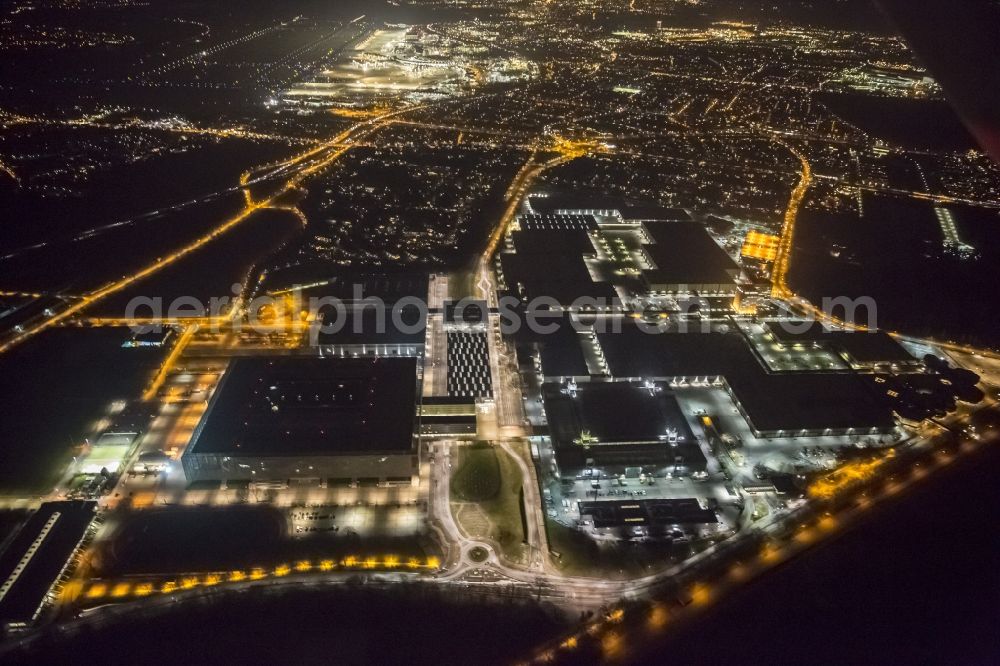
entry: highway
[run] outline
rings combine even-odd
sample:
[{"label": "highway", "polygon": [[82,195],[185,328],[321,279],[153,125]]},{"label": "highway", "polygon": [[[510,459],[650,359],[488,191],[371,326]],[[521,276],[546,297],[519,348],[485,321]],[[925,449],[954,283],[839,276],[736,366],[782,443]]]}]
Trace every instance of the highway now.
[{"label": "highway", "polygon": [[779,298],[787,298],[793,294],[787,284],[787,274],[792,255],[795,228],[800,207],[812,182],[812,169],[804,154],[783,140],[777,138],[774,140],[789,150],[801,162],[801,175],[798,183],[792,192],[786,209],[778,252],[772,271],[772,295]]}]

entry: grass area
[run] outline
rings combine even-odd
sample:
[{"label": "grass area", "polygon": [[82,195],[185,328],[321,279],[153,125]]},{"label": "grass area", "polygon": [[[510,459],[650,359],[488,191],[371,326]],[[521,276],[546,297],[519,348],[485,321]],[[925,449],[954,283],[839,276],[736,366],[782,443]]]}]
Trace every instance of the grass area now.
[{"label": "grass area", "polygon": [[477,298],[479,294],[478,289],[474,286],[477,280],[477,276],[474,267],[467,270],[457,270],[449,275],[448,292],[449,298],[456,301],[465,298]]},{"label": "grass area", "polygon": [[754,496],[753,501],[753,507],[752,520],[757,521],[767,516],[771,512],[766,502],[760,498]]},{"label": "grass area", "polygon": [[69,491],[76,491],[81,489],[89,483],[93,477],[93,475],[87,474],[78,474],[73,476],[67,484]]},{"label": "grass area", "polygon": [[[519,561],[526,555],[525,538],[521,514],[521,476],[515,462],[504,452],[484,443],[479,443],[459,449],[457,466],[452,478],[452,510],[456,520],[466,533],[475,538],[485,538],[496,542],[506,558],[513,561]],[[470,500],[469,497],[484,497],[479,500]]]},{"label": "grass area", "polygon": [[496,452],[492,446],[484,442],[478,442],[459,451],[459,465],[451,478],[451,492],[453,496],[462,501],[473,502],[481,502],[495,498],[499,492],[501,487],[500,466]]},{"label": "grass area", "polygon": [[[102,654],[119,653],[150,656],[149,661],[165,663],[191,663],[194,650],[198,651],[197,663],[226,664],[250,663],[433,664],[506,664],[524,658],[535,646],[569,628],[563,618],[536,603],[506,597],[502,604],[483,598],[481,591],[413,583],[396,583],[388,586],[348,585],[304,587],[278,585],[207,595],[196,602],[148,606],[141,612],[118,613],[108,621],[79,632],[62,632],[17,653],[4,653],[4,664],[68,664],[81,661],[81,655],[95,651]],[[266,647],[253,637],[266,637]]]},{"label": "grass area", "polygon": [[546,519],[546,527],[550,550],[560,556],[552,556],[553,563],[568,575],[592,576],[615,579],[623,579],[651,573],[669,566],[691,553],[686,545],[675,546],[666,544],[623,542],[616,543],[595,541],[585,534],[555,521]]}]

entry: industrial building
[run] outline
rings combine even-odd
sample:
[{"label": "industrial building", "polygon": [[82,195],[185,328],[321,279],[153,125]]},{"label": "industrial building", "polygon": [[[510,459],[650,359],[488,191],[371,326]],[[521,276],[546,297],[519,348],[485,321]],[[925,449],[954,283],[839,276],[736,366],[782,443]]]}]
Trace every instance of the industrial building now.
[{"label": "industrial building", "polygon": [[[547,382],[629,382],[665,382],[668,386],[689,383],[714,384],[727,390],[756,437],[813,436],[890,433],[896,427],[890,406],[852,369],[818,372],[776,372],[769,369],[741,331],[682,332],[666,327],[647,326],[627,318],[613,322],[599,320],[591,325],[595,333],[572,336],[556,335],[542,343],[552,351],[541,357],[541,370]],[[596,359],[587,366],[596,370],[583,375],[566,375],[582,368],[578,363],[566,362],[578,353]]]},{"label": "industrial building", "polygon": [[417,481],[418,455],[416,444],[418,359],[412,357],[338,358],[256,356],[232,359],[181,461],[188,481],[230,481],[249,482],[384,485],[408,485]]},{"label": "industrial building", "polygon": [[427,437],[439,437],[468,438],[475,437],[477,430],[477,418],[478,412],[477,399],[473,397],[447,396],[424,396],[421,401],[420,416],[420,435]]},{"label": "industrial building", "polygon": [[713,307],[729,308],[738,291],[739,267],[702,225],[691,220],[685,212],[657,207],[627,205],[611,200],[577,204],[574,208],[560,197],[533,198],[530,203],[533,213],[519,216],[508,232],[497,258],[497,271],[503,292],[517,296],[524,303],[540,297],[554,300],[561,308],[576,311],[620,312],[623,303],[632,307],[653,301],[667,309],[679,310],[675,299],[693,297],[718,301]]},{"label": "industrial building", "polygon": [[643,499],[637,500],[583,501],[577,502],[582,524],[597,534],[618,535],[624,531],[628,536],[635,534],[678,537],[691,532],[697,533],[702,527],[718,525],[718,518],[714,510],[695,498],[676,499]]},{"label": "industrial building", "polygon": [[323,314],[323,327],[316,337],[320,354],[339,357],[382,356],[400,356],[419,357],[423,355],[426,329],[426,309],[414,304],[380,305],[367,305],[353,304],[340,310],[328,309]]},{"label": "industrial building", "polygon": [[570,477],[592,476],[597,479],[621,476],[638,478],[641,474],[661,476],[666,473],[682,476],[705,470],[707,461],[669,387],[662,383],[614,382],[591,382],[564,386],[550,383],[543,386],[543,396],[550,434],[561,474]]},{"label": "industrial building", "polygon": [[297,294],[304,308],[309,299],[315,299],[319,307],[312,325],[318,329],[312,332],[312,339],[322,355],[339,357],[404,356],[421,357],[424,352],[427,310],[426,305],[429,280],[427,274],[395,273],[373,273],[367,274],[339,276],[299,289]]},{"label": "industrial building", "polygon": [[911,370],[920,368],[923,364],[908,352],[894,338],[882,331],[856,331],[833,329],[817,321],[784,320],[767,322],[767,330],[774,340],[787,345],[813,345],[826,348],[836,353],[853,368],[859,370]]}]

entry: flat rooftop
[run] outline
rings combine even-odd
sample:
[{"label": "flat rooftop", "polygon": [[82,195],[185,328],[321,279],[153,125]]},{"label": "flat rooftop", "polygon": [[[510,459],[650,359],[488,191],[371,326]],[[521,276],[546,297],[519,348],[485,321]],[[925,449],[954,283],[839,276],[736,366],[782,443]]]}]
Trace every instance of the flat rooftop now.
[{"label": "flat rooftop", "polygon": [[612,377],[623,378],[724,377],[758,431],[785,430],[790,432],[802,430],[890,428],[893,424],[890,407],[854,372],[768,372],[755,355],[741,333],[714,333],[644,332],[632,321],[624,321],[620,333],[598,333],[598,339]]},{"label": "flat rooftop", "polygon": [[324,324],[328,327],[326,332],[320,331],[317,342],[324,345],[424,345],[426,328],[426,310],[414,304],[388,306],[347,306],[340,312],[332,308],[326,309],[322,314]]},{"label": "flat rooftop", "polygon": [[564,254],[556,247],[542,258],[536,254],[504,253],[499,254],[504,279],[510,291],[528,301],[540,297],[552,297],[562,305],[569,305],[579,298],[586,297],[601,299],[609,304],[617,300],[617,292],[610,283],[594,281],[581,254]]},{"label": "flat rooftop", "polygon": [[763,431],[785,430],[790,436],[799,430],[816,431],[825,429],[844,430],[851,428],[861,431],[873,428],[882,431],[895,425],[889,406],[875,394],[862,378],[855,374],[840,372],[795,373],[733,372],[726,376],[728,384],[758,430]]},{"label": "flat rooftop", "polygon": [[548,229],[527,229],[523,229],[512,232],[511,239],[515,250],[518,254],[525,255],[547,256],[556,252],[560,254],[582,256],[595,254],[595,249],[588,231],[580,229],[566,229],[562,230]]},{"label": "flat rooftop", "polygon": [[[674,396],[664,383],[645,384],[630,382],[587,382],[579,384],[573,392],[560,384],[546,383],[542,391],[549,428],[560,466],[567,470],[586,466],[590,459],[597,466],[655,466],[680,465],[702,470],[707,462]],[[593,440],[585,445],[581,439]]]},{"label": "flat rooftop", "polygon": [[861,332],[844,331],[838,332],[829,339],[830,343],[843,351],[857,363],[912,363],[917,360],[901,345],[893,338],[883,331],[871,332]]},{"label": "flat rooftop", "polygon": [[582,501],[578,503],[581,516],[585,515],[591,517],[596,528],[645,526],[658,526],[708,524],[717,523],[718,519],[714,511],[701,506],[696,498],[683,499],[657,499],[602,501]]},{"label": "flat rooftop", "polygon": [[643,271],[644,278],[652,285],[665,285],[683,284],[694,285],[734,283],[739,268],[729,255],[716,243],[701,224],[691,221],[652,221],[643,224],[652,242],[642,247],[655,265],[656,269]]},{"label": "flat rooftop", "polygon": [[562,211],[617,210],[625,220],[689,220],[691,216],[683,209],[663,206],[630,200],[620,197],[601,195],[593,195],[567,192],[551,194],[547,196],[534,195],[529,197],[529,204],[533,212],[539,215],[552,215]]},{"label": "flat rooftop", "polygon": [[387,303],[394,303],[404,298],[415,298],[426,302],[429,285],[429,276],[425,273],[371,273],[340,275],[325,278],[304,286],[302,290],[305,298],[312,296],[320,297],[329,296],[348,302],[361,298],[378,298]]},{"label": "flat rooftop", "polygon": [[398,453],[412,450],[415,415],[417,362],[415,358],[336,358],[263,356],[236,358],[231,362],[194,434],[188,453],[240,456],[314,456],[387,452]]},{"label": "flat rooftop", "polygon": [[517,221],[518,226],[523,232],[542,231],[595,231],[598,227],[598,223],[592,215],[586,214],[529,214],[518,216]]},{"label": "flat rooftop", "polygon": [[571,443],[585,431],[597,440],[596,445],[622,443],[658,443],[671,430],[680,441],[694,441],[694,437],[674,396],[664,383],[653,384],[648,388],[641,383],[625,382],[594,382],[578,384],[574,394],[558,384],[544,384],[543,393],[553,439],[561,443]]},{"label": "flat rooftop", "polygon": [[463,300],[458,301],[450,300],[444,302],[443,317],[445,323],[451,324],[488,325],[489,308],[487,301],[475,299]]},{"label": "flat rooftop", "polygon": [[[587,361],[583,351],[580,335],[574,328],[570,315],[566,313],[552,313],[541,321],[546,326],[554,330],[544,333],[532,331],[531,326],[520,326],[514,335],[522,350],[529,344],[538,348],[543,374],[549,377],[580,377],[589,374]],[[525,308],[516,310],[517,315],[523,320],[525,316]]]},{"label": "flat rooftop", "polygon": [[767,328],[776,340],[788,344],[803,342],[822,342],[844,353],[858,364],[881,363],[912,363],[917,360],[891,336],[883,331],[868,332],[830,329],[818,321],[790,320],[788,321],[772,321],[767,323]]},{"label": "flat rooftop", "polygon": [[612,323],[607,324],[607,333],[597,333],[597,337],[612,376],[619,378],[642,378],[707,377],[723,375],[739,364],[756,361],[741,335],[710,332],[706,333],[698,332],[685,333],[665,331],[648,332],[632,321],[626,320],[621,323],[621,332],[612,332]]},{"label": "flat rooftop", "polygon": [[31,624],[52,585],[60,575],[82,539],[94,516],[96,502],[75,500],[43,503],[21,528],[0,557],[0,622]]}]

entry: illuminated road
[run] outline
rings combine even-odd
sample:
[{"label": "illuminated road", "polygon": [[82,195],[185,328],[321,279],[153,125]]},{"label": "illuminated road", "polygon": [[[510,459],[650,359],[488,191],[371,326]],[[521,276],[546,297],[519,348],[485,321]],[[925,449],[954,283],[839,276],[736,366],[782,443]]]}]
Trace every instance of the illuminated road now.
[{"label": "illuminated road", "polygon": [[792,192],[786,209],[781,237],[778,248],[778,252],[772,272],[772,295],[781,298],[787,298],[793,294],[787,284],[787,274],[791,259],[795,228],[800,207],[812,182],[812,172],[810,164],[804,155],[794,147],[779,139],[775,140],[788,149],[801,162],[801,175],[798,183]]},{"label": "illuminated road", "polygon": [[356,124],[345,130],[329,141],[279,164],[280,169],[301,168],[293,172],[275,193],[259,201],[248,201],[243,211],[221,223],[210,232],[131,275],[109,284],[84,296],[67,308],[7,339],[0,346],[0,354],[45,330],[68,320],[91,305],[144,279],[196,251],[246,220],[256,211],[281,206],[279,198],[300,186],[305,179],[316,174],[331,165],[350,149],[356,140],[370,134],[384,126],[394,117],[423,108],[427,105],[419,105],[402,109]]},{"label": "illuminated road", "polygon": [[176,362],[187,346],[198,329],[198,324],[193,324],[186,327],[179,338],[175,343],[170,353],[164,361],[156,375],[144,394],[142,399],[147,401],[154,398],[163,384],[168,375],[175,366]]},{"label": "illuminated road", "polygon": [[21,185],[20,179],[17,175],[12,168],[0,161],[0,172],[8,176],[19,186]]},{"label": "illuminated road", "polygon": [[[302,561],[249,570],[114,580],[72,581],[59,601],[64,606],[102,604],[64,623],[64,629],[73,630],[84,625],[100,625],[167,605],[186,602],[228,592],[239,593],[253,587],[282,585],[308,587],[339,585],[363,575],[365,586],[396,585],[419,580],[461,590],[474,586],[477,594],[490,595],[491,583],[470,577],[473,569],[494,571],[502,587],[520,589],[522,594],[578,609],[600,610],[595,617],[544,644],[525,657],[525,663],[547,663],[562,656],[569,658],[585,639],[594,639],[606,660],[620,659],[695,616],[747,582],[852,526],[879,503],[899,496],[903,491],[929,476],[930,470],[945,467],[996,442],[967,442],[953,452],[939,451],[926,454],[908,473],[892,480],[880,490],[860,489],[843,498],[839,509],[798,511],[754,534],[747,535],[749,548],[708,577],[685,577],[680,566],[661,573],[626,582],[556,576],[505,566],[492,556],[486,564],[472,565],[457,553],[443,562],[381,558]],[[652,602],[632,607],[617,606],[619,600],[640,598],[652,594]],[[439,495],[436,491],[430,502],[447,507],[447,473]],[[43,634],[28,633],[18,640],[26,643]],[[714,555],[707,551],[692,558],[703,562]],[[440,467],[447,468],[448,455],[444,452]],[[453,521],[445,531],[458,534]]]},{"label": "illuminated road", "polygon": [[[881,502],[893,498],[928,476],[931,470],[946,466],[987,446],[996,446],[997,442],[978,442],[968,441],[956,452],[938,451],[930,456],[926,450],[922,458],[907,473],[896,475],[881,489],[851,488],[840,499],[839,508],[826,511],[809,507],[792,513],[758,533],[761,543],[742,556],[730,557],[728,567],[708,577],[680,577],[678,592],[652,593],[652,603],[632,610],[614,608],[584,625],[541,646],[530,657],[531,663],[547,663],[561,653],[571,653],[586,634],[597,639],[606,659],[618,657],[660,635],[670,627],[693,617],[702,609],[756,577],[851,526]],[[655,578],[667,579],[662,574],[626,584],[625,598],[657,588]]]},{"label": "illuminated road", "polygon": [[[791,152],[800,161],[801,167],[800,179],[793,191],[786,209],[778,253],[772,272],[772,296],[786,300],[795,310],[819,321],[857,331],[864,331],[868,328],[853,322],[848,322],[829,313],[825,312],[791,290],[787,283],[787,276],[793,249],[795,228],[800,208],[813,179],[811,166],[803,153],[781,139],[774,139]],[[921,344],[928,344],[957,352],[977,354],[987,357],[1000,358],[1000,354],[992,350],[952,342],[921,338],[910,336],[898,331],[886,330],[893,337]],[[912,191],[901,193],[913,195]]]},{"label": "illuminated road", "polygon": [[[435,444],[436,462],[431,466],[429,510],[431,523],[448,552],[443,570],[433,578],[443,585],[462,582],[475,566],[489,568],[528,591],[545,586],[545,596],[573,608],[596,608],[625,598],[645,595],[718,554],[713,547],[666,571],[628,581],[563,576],[548,559],[544,509],[532,461],[516,451],[509,440],[501,439],[497,445],[513,457],[522,475],[527,519],[526,539],[532,550],[529,567],[510,566],[493,555],[487,565],[475,565],[462,559],[469,546],[481,543],[463,536],[451,513],[449,497],[450,447],[447,443]],[[245,209],[197,240],[132,275],[88,294],[62,311],[0,345],[0,353],[54,325],[65,323],[90,305],[129,286],[193,252],[241,223],[256,211],[275,208],[290,211],[306,223],[300,210],[281,203],[280,198],[329,166],[371,133],[396,121],[398,116],[424,107],[416,106],[373,117],[290,159],[244,172],[239,185],[245,195]],[[809,524],[805,522],[786,539],[781,532],[789,516],[775,515],[773,522],[741,534],[737,539],[773,539],[752,561],[735,564],[725,580],[702,581],[691,585],[691,607],[692,612],[731,588],[819,541],[821,535],[831,533],[869,505],[853,505],[838,516],[826,515]],[[556,156],[544,162],[536,161],[543,148],[536,148],[514,178],[506,194],[506,206],[477,264],[478,288],[482,297],[495,306],[496,296],[491,268],[492,259],[536,178],[547,170],[596,150],[593,143],[556,140]],[[799,210],[813,180],[812,168],[803,153],[777,138],[801,163],[801,176],[789,199],[772,280],[773,295],[794,300],[803,309],[815,308],[793,295],[786,282]],[[191,319],[144,396],[148,400],[156,396],[202,323],[218,323],[218,319]],[[500,351],[491,343],[491,358],[499,404],[509,395],[521,399],[513,380],[517,374],[501,370]],[[589,626],[599,633],[625,622],[624,611],[613,611]],[[215,580],[207,574],[190,582],[188,589],[245,583],[242,579]],[[250,186],[283,178],[276,192],[255,200],[250,191]],[[308,570],[318,575],[307,584],[339,582],[339,578],[327,572],[321,563],[308,563]],[[258,577],[289,582],[296,575],[285,565]],[[146,596],[146,584],[152,596],[153,582],[141,582],[140,594],[132,584],[120,597]],[[100,318],[86,321],[93,324],[138,323],[134,320]],[[575,639],[563,636],[553,649],[572,649]],[[168,582],[157,581],[160,600],[176,588],[164,589]],[[896,494],[906,483],[894,485],[888,494]],[[980,350],[952,345],[956,349],[975,353]],[[117,599],[112,586],[105,594]],[[470,128],[447,128],[472,133]],[[240,308],[234,307],[230,314],[234,317]],[[294,329],[295,321],[283,325]],[[658,628],[665,623],[651,620]],[[299,573],[306,574],[305,563]]]},{"label": "illuminated road", "polygon": [[527,194],[536,178],[549,169],[586,154],[585,152],[571,152],[562,154],[540,164],[535,161],[537,153],[533,152],[526,163],[516,175],[507,191],[505,198],[507,205],[487,243],[486,248],[480,258],[476,273],[480,276],[477,285],[482,299],[486,300],[491,307],[497,306],[490,265],[492,258],[511,223],[518,213],[523,197]]}]

